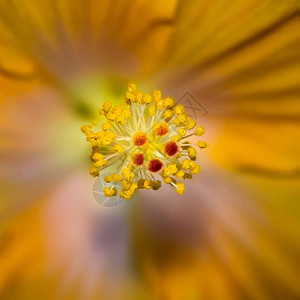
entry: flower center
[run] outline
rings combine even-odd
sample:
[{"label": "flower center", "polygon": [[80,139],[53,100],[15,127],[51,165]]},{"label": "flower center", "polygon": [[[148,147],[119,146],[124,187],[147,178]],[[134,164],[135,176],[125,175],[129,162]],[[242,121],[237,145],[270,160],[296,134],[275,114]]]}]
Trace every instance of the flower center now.
[{"label": "flower center", "polygon": [[134,135],[133,140],[133,144],[136,146],[142,146],[146,143],[147,139],[147,138],[144,132],[140,131],[141,132],[138,132]]},{"label": "flower center", "polygon": [[124,103],[114,106],[109,102],[104,102],[99,111],[100,115],[106,117],[106,122],[102,124],[102,130],[94,132],[91,125],[82,126],[81,130],[85,135],[87,141],[91,144],[92,152],[90,157],[93,164],[90,170],[90,174],[95,177],[101,177],[102,170],[108,167],[111,173],[103,178],[106,183],[103,192],[106,198],[119,197],[128,200],[140,189],[149,189],[158,190],[161,186],[161,182],[158,178],[175,188],[176,193],[182,194],[185,190],[184,184],[180,180],[192,179],[194,175],[200,173],[200,167],[196,162],[197,152],[195,146],[203,149],[208,145],[203,141],[192,142],[186,139],[192,136],[202,136],[205,130],[200,126],[196,127],[196,121],[186,114],[183,105],[177,105],[171,97],[162,98],[161,91],[156,90],[151,94],[138,91],[136,85],[131,82],[126,93]]}]

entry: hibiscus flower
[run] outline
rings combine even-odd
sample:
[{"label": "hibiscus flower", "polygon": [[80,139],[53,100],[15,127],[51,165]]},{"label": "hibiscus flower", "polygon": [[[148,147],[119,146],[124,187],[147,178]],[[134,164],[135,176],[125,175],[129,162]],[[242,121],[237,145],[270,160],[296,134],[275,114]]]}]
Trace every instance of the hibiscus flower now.
[{"label": "hibiscus flower", "polygon": [[[299,279],[299,131],[299,69],[300,65],[298,7],[297,1],[254,0],[238,1],[136,0],[132,1],[58,0],[1,0],[0,5],[0,247],[0,297],[4,299],[250,299],[296,299],[300,297]],[[202,172],[186,184],[186,192],[180,195],[167,187],[154,191],[138,191],[134,197],[120,206],[109,208],[99,205],[92,195],[94,180],[89,174],[89,148],[80,131],[82,124],[100,122],[98,111],[106,100],[116,106],[123,102],[128,83],[134,81],[145,92],[158,90],[182,103],[205,130],[205,140],[209,147],[198,156]]]}]

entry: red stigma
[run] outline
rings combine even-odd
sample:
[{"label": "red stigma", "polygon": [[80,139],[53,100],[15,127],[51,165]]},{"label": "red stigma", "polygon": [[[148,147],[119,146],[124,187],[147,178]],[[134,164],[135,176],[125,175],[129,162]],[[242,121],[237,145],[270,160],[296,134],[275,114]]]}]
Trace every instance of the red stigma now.
[{"label": "red stigma", "polygon": [[161,161],[158,159],[153,159],[149,162],[148,166],[148,170],[152,172],[156,172],[160,171],[163,165]]},{"label": "red stigma", "polygon": [[141,146],[145,144],[147,140],[146,136],[144,132],[139,132],[135,134],[133,138],[133,144],[136,146]]},{"label": "red stigma", "polygon": [[177,153],[178,149],[178,145],[173,141],[169,142],[165,145],[165,151],[168,156],[173,156]]},{"label": "red stigma", "polygon": [[138,166],[142,165],[144,162],[144,154],[140,153],[136,153],[138,154],[134,154],[132,158],[133,163]]}]

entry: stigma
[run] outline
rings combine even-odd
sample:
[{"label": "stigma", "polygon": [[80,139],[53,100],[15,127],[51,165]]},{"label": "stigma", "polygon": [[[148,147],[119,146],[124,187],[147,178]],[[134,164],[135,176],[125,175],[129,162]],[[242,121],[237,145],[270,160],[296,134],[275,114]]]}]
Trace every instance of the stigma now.
[{"label": "stigma", "polygon": [[139,166],[143,165],[145,158],[143,153],[134,153],[132,156],[132,161],[134,165]]},{"label": "stigma", "polygon": [[147,139],[145,133],[141,131],[134,134],[133,139],[133,144],[136,146],[142,146],[146,143]]},{"label": "stigma", "polygon": [[182,105],[177,105],[171,97],[163,98],[161,91],[156,90],[151,94],[138,91],[136,84],[130,83],[125,98],[125,103],[115,106],[108,102],[104,102],[98,113],[107,119],[100,128],[93,129],[91,125],[86,125],[81,128],[91,146],[92,150],[90,157],[92,164],[90,171],[91,176],[98,177],[108,166],[111,174],[104,177],[105,185],[103,192],[106,198],[117,196],[129,200],[139,189],[158,190],[163,182],[172,186],[177,193],[181,194],[185,192],[185,187],[182,181],[192,179],[194,175],[200,172],[200,166],[196,163],[197,153],[196,148],[203,149],[208,145],[203,141],[190,142],[186,139],[192,136],[198,138],[204,134],[204,129],[200,126],[196,127],[196,121],[186,113]]},{"label": "stigma", "polygon": [[165,153],[169,156],[174,156],[178,151],[178,145],[173,141],[168,142],[165,146]]},{"label": "stigma", "polygon": [[158,159],[153,159],[149,162],[148,166],[148,170],[151,172],[155,172],[154,173],[159,171],[161,170],[163,165],[162,161],[161,161]]}]

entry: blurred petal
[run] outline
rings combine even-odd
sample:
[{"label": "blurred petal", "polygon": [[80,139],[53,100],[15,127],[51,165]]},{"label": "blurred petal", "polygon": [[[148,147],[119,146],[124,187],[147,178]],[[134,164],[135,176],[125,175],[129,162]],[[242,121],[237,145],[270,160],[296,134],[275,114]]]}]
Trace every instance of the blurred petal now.
[{"label": "blurred petal", "polygon": [[2,103],[0,114],[0,129],[1,133],[0,146],[0,180],[1,198],[0,215],[6,215],[10,210],[21,209],[25,207],[54,185],[58,183],[60,179],[66,176],[83,163],[77,160],[79,156],[84,155],[85,149],[81,142],[79,129],[81,123],[65,107],[60,104],[60,96],[53,90],[43,87],[38,89],[28,92],[23,91],[22,95],[9,102]]},{"label": "blurred petal", "polygon": [[[238,188],[236,177],[228,173],[221,175],[220,170],[216,170],[210,174],[206,171],[199,179],[197,183],[191,182],[188,187],[186,197],[182,198],[175,195],[169,196],[170,192],[165,190],[159,191],[159,197],[154,197],[145,193],[143,200],[135,204],[138,208],[133,223],[133,229],[135,233],[136,254],[139,259],[139,269],[142,276],[146,277],[150,288],[154,293],[154,298],[181,299],[190,295],[191,299],[207,298],[218,299],[243,299],[249,297],[253,299],[285,298],[292,299],[299,294],[299,288],[297,283],[298,273],[297,267],[293,263],[297,258],[297,253],[289,250],[294,248],[294,242],[286,243],[286,239],[279,235],[271,220],[259,202],[255,203],[250,199],[259,196],[242,187],[242,182]],[[284,224],[284,219],[276,224]],[[288,251],[289,256],[285,255]]]}]

